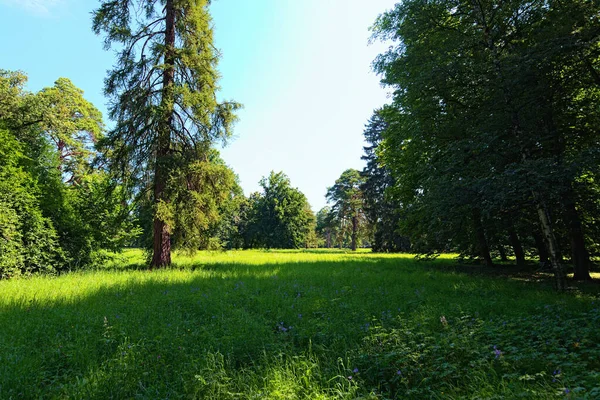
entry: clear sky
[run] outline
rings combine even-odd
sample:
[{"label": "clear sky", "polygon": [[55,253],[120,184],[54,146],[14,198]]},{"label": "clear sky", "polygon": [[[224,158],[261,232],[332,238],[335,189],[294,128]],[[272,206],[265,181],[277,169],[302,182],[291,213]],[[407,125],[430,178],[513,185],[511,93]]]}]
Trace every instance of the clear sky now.
[{"label": "clear sky", "polygon": [[[362,169],[363,129],[373,110],[387,102],[387,93],[379,84],[379,79],[371,70],[371,61],[386,47],[379,43],[368,45],[369,27],[380,13],[392,7],[397,0],[216,0],[211,7],[215,28],[215,41],[223,56],[220,63],[222,98],[233,99],[245,105],[235,130],[235,137],[221,152],[224,159],[237,173],[246,194],[259,189],[258,181],[272,170],[286,172],[293,185],[305,193],[315,212],[325,205],[325,191],[346,168]],[[33,92],[50,85],[59,77],[67,77],[85,91],[85,96],[106,114],[106,100],[102,94],[103,80],[114,59],[113,52],[103,50],[101,38],[91,32],[91,12],[100,2],[76,0],[0,0],[0,69],[21,70],[29,76],[28,88]]]}]

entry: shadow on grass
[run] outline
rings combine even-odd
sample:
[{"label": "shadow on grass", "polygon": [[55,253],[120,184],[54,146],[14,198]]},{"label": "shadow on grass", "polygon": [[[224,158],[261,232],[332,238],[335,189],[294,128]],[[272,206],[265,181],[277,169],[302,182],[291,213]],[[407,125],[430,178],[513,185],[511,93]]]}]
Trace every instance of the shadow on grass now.
[{"label": "shadow on grass", "polygon": [[439,317],[457,318],[466,313],[483,318],[514,318],[535,313],[544,307],[558,305],[572,311],[588,309],[590,300],[536,289],[534,284],[468,276],[448,271],[445,262],[422,264],[409,258],[371,257],[322,261],[282,261],[263,264],[193,261],[167,270],[137,271],[142,265],[132,264],[124,270],[92,272],[39,281],[39,286],[17,291],[14,300],[2,303],[0,317],[0,397],[149,398],[187,397],[226,398],[243,398],[279,393],[281,397],[358,397],[357,393],[366,394],[376,386],[378,373],[391,381],[388,396],[396,396],[401,384],[394,356],[373,369],[369,388],[362,387],[354,365],[367,369],[369,358],[360,362],[360,355],[376,351],[380,331],[399,329],[420,330],[434,336],[445,332]]}]

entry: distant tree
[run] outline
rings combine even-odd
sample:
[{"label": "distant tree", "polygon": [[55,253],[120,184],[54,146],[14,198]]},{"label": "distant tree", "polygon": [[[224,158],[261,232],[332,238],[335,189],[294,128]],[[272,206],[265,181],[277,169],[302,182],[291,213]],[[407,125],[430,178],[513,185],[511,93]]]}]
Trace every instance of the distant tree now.
[{"label": "distant tree", "polygon": [[218,212],[220,217],[214,227],[214,231],[213,235],[218,241],[219,246],[225,249],[240,249],[244,247],[244,235],[243,237],[245,218],[245,214],[249,205],[248,199],[244,195],[243,191],[236,177],[236,178],[226,199],[220,203]]},{"label": "distant tree", "polygon": [[351,250],[356,251],[360,229],[366,225],[366,220],[364,211],[364,196],[361,187],[364,183],[364,179],[358,170],[352,169],[348,169],[338,178],[333,186],[328,189],[326,196],[329,203],[332,203],[331,212],[332,216],[337,219],[340,227],[340,231],[347,231],[349,227],[351,234]]},{"label": "distant tree", "polygon": [[332,207],[326,206],[317,212],[316,219],[316,232],[322,241],[324,247],[329,248],[333,247],[335,243],[335,231],[336,227],[332,219],[331,208]]},{"label": "distant tree", "polygon": [[292,187],[289,178],[282,172],[276,173],[272,171],[268,178],[262,178],[260,182],[263,192],[252,195],[250,199],[252,210],[247,214],[248,222],[246,227],[247,247],[286,248],[305,248],[314,244],[315,217],[304,194],[297,189]]},{"label": "distant tree", "polygon": [[402,216],[402,202],[393,200],[393,191],[396,181],[391,172],[378,155],[383,138],[383,134],[388,125],[381,110],[376,110],[364,130],[365,141],[370,145],[363,147],[364,153],[362,159],[366,161],[366,165],[361,174],[364,178],[364,182],[361,187],[363,193],[366,216],[374,230],[372,248],[374,252],[397,252],[410,250],[410,242],[408,238],[398,233]]},{"label": "distant tree", "polygon": [[[150,189],[153,208],[153,253],[151,266],[160,267],[171,264],[171,237],[175,230],[197,229],[205,226],[198,219],[174,226],[174,218],[181,209],[191,211],[199,196],[206,200],[205,195],[213,189],[205,188],[212,181],[218,185],[221,178],[209,177],[215,171],[205,163],[211,144],[229,137],[235,118],[234,112],[241,106],[233,102],[219,103],[216,97],[218,74],[215,70],[219,54],[214,48],[212,29],[207,0],[102,0],[100,7],[94,12],[93,29],[98,34],[104,31],[106,48],[115,42],[121,46],[115,69],[110,72],[105,82],[105,92],[111,98],[110,117],[117,122],[103,143],[110,155],[107,161],[112,171],[117,174],[128,187],[137,191]],[[197,232],[186,231],[179,234],[181,238],[198,238]],[[182,240],[182,244],[197,245],[197,240]]]}]

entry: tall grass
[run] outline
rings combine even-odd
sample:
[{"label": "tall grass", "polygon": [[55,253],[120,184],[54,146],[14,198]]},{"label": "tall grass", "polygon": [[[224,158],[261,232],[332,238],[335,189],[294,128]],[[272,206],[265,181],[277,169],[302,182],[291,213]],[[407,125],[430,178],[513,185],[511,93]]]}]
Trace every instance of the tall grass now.
[{"label": "tall grass", "polygon": [[600,316],[596,294],[556,293],[552,288],[535,283],[454,273],[451,258],[420,263],[407,255],[383,255],[337,251],[253,251],[176,255],[173,269],[148,271],[143,268],[143,253],[131,250],[118,262],[93,271],[71,273],[60,277],[44,277],[0,282],[0,398],[275,398],[279,399],[382,398],[546,398],[553,396],[600,398]]}]

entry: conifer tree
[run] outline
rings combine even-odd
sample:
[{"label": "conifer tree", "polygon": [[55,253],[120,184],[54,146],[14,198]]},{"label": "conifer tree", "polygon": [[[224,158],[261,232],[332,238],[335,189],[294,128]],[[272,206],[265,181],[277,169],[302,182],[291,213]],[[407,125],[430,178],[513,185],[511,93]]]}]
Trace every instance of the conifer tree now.
[{"label": "conifer tree", "polygon": [[[105,33],[105,48],[117,43],[119,51],[116,65],[105,80],[105,93],[111,99],[110,116],[116,123],[103,143],[110,153],[109,164],[127,186],[139,194],[144,190],[151,191],[153,202],[153,254],[151,265],[157,267],[169,265],[175,210],[172,199],[179,198],[175,193],[182,190],[194,190],[205,182],[192,182],[207,175],[193,172],[199,161],[206,160],[212,143],[229,137],[235,118],[235,111],[241,106],[234,102],[219,102],[216,97],[218,76],[216,69],[219,53],[214,47],[208,0],[102,0],[101,5],[94,13],[93,28],[96,34]],[[175,175],[188,177],[188,187],[181,187],[181,179],[171,179]]]}]

